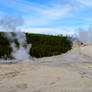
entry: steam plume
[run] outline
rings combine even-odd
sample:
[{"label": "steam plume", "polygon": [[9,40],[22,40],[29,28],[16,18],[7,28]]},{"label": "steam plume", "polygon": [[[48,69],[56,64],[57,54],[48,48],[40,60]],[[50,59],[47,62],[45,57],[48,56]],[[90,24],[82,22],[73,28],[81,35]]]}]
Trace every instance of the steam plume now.
[{"label": "steam plume", "polygon": [[[0,31],[4,32],[6,33],[4,33],[6,38],[10,40],[11,43],[10,44],[13,50],[12,54],[11,52],[11,56],[12,56],[17,60],[29,60],[30,58],[29,51],[31,47],[31,45],[29,44],[27,44],[26,39],[26,37],[24,33],[22,32],[21,31],[19,28],[23,23],[22,18],[20,17],[15,18],[7,16],[3,18],[0,20],[0,28],[3,30],[0,30]],[[16,38],[19,44],[19,47],[16,46],[15,42]],[[11,33],[12,32],[14,33]]]},{"label": "steam plume", "polygon": [[86,32],[83,28],[82,30],[82,28],[78,29],[78,37],[80,41],[86,44],[92,44],[92,29],[91,24]]}]

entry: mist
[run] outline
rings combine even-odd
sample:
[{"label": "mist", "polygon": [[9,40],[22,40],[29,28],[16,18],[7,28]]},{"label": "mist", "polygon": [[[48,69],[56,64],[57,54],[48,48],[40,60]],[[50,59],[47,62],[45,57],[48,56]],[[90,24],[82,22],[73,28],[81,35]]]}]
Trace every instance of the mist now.
[{"label": "mist", "polygon": [[92,44],[92,29],[91,24],[88,28],[88,30],[84,30],[83,28],[79,28],[78,31],[77,38],[82,42],[85,44]]},{"label": "mist", "polygon": [[[0,32],[4,32],[4,36],[8,39],[10,40],[10,46],[11,46],[13,50],[11,54],[12,57],[16,60],[30,60],[31,59],[31,55],[30,57],[29,53],[31,46],[31,44],[27,44],[26,37],[26,35],[22,32],[21,31],[20,26],[24,25],[23,24],[23,22],[22,17],[15,17],[17,18],[14,17],[6,16],[1,19],[0,20]],[[19,46],[18,48],[15,42],[15,40],[17,40],[19,45]]]}]

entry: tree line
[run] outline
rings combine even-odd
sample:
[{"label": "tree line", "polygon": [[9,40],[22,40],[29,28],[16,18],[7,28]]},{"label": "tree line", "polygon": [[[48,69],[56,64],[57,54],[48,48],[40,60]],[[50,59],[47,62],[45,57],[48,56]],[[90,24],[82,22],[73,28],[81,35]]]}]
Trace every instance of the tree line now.
[{"label": "tree line", "polygon": [[[61,35],[56,36],[50,35],[40,34],[24,33],[26,34],[27,42],[28,44],[32,44],[32,46],[29,53],[30,55],[37,58],[49,56],[58,55],[66,52],[72,48],[72,42],[69,38],[69,37]],[[1,32],[0,35],[0,58],[7,58],[5,59],[9,58],[13,58],[11,55],[12,49],[10,45],[10,41],[5,37],[3,32]],[[17,45],[15,46],[19,47],[18,41],[15,41]]]}]

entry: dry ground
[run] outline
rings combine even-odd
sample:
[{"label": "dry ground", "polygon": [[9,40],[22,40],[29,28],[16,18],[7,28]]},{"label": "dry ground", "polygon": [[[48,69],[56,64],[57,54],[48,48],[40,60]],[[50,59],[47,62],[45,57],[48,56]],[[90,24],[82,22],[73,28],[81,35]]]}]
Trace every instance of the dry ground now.
[{"label": "dry ground", "polygon": [[[39,63],[39,61],[34,63],[25,63],[25,62],[18,64],[1,64],[0,67],[0,92],[92,92],[92,79],[87,77],[86,73],[87,74],[88,72],[89,74],[92,69],[92,65],[87,63],[84,63],[84,67],[81,63],[74,63],[76,64],[65,62],[63,62],[63,61],[59,63],[58,61],[58,63],[54,61],[55,62],[42,62],[43,58]],[[86,70],[84,71],[79,71],[81,70]]]}]

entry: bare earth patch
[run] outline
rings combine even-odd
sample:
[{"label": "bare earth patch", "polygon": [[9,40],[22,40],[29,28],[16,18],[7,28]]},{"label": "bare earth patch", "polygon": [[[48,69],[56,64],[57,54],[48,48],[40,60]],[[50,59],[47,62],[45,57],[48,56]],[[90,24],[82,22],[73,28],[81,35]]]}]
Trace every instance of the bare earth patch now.
[{"label": "bare earth patch", "polygon": [[[49,64],[38,63],[26,63],[14,64],[10,65],[2,64],[0,66],[0,92],[91,92],[92,90],[92,79],[82,75],[86,75],[79,72],[75,70],[77,69],[67,68],[64,66],[68,65],[63,62],[65,61],[62,61],[61,66],[58,67],[58,65],[55,66],[55,61],[53,65]],[[76,64],[74,65],[78,67],[82,67],[83,66],[80,64]],[[87,68],[86,64],[83,68],[85,69]],[[91,65],[88,65],[87,63],[87,65],[91,67]]]}]

